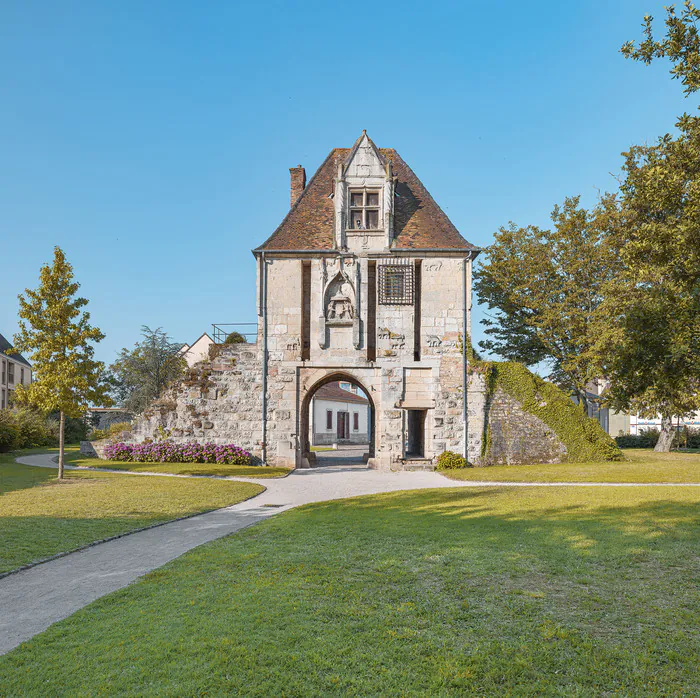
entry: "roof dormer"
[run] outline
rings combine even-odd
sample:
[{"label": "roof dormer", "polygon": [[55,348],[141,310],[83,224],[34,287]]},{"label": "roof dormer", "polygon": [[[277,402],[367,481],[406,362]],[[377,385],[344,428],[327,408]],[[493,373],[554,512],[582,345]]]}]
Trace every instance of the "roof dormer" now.
[{"label": "roof dormer", "polygon": [[394,181],[391,164],[381,153],[364,130],[343,162],[339,162],[334,193],[336,242],[337,248],[355,251],[376,251],[390,247],[392,241],[394,197]]}]

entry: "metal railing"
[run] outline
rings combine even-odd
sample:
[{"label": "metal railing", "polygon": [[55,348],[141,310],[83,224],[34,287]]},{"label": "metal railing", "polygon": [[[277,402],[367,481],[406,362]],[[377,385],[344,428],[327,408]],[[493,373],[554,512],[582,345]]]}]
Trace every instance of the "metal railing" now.
[{"label": "metal railing", "polygon": [[[221,323],[219,324],[213,324],[213,339],[216,344],[223,344],[229,336],[235,332],[243,336],[249,344],[257,342],[257,323]],[[255,328],[248,330],[246,328]]]}]

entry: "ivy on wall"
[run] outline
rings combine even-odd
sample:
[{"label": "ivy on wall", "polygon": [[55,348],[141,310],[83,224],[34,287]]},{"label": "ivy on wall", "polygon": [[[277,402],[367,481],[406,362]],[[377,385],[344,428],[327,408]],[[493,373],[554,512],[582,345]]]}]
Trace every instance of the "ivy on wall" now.
[{"label": "ivy on wall", "polygon": [[[529,371],[524,365],[516,362],[477,362],[472,369],[485,374],[488,400],[500,389],[519,403],[525,411],[539,418],[552,430],[567,449],[567,460],[576,462],[591,461],[618,461],[623,459],[622,453],[613,439],[605,432],[597,421],[587,416],[562,390]],[[486,433],[483,439],[484,447],[482,457],[488,454],[490,447],[490,434]]]}]

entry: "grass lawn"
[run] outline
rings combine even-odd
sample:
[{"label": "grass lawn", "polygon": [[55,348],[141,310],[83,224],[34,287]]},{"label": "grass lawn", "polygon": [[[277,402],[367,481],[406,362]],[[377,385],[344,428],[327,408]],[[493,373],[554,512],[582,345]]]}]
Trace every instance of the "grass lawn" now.
[{"label": "grass lawn", "polygon": [[569,482],[609,482],[632,483],[658,482],[665,483],[700,483],[700,453],[656,453],[651,449],[624,449],[625,462],[575,463],[503,466],[494,466],[479,468],[470,468],[441,472],[453,480],[472,481],[552,482],[560,481]]},{"label": "grass lawn", "polygon": [[324,452],[336,450],[331,446],[311,446],[310,450],[313,452]]},{"label": "grass lawn", "polygon": [[[103,460],[85,456],[80,453],[79,447],[74,446],[66,448],[66,463],[82,467],[127,470],[133,472],[147,472],[200,475],[228,476],[258,478],[276,478],[285,476],[291,472],[289,468],[250,466],[225,465],[202,463],[137,463]],[[52,451],[57,453],[59,449],[48,449]]]},{"label": "grass lawn", "polygon": [[233,504],[261,492],[265,488],[252,483],[215,480],[192,480],[156,477],[133,477],[107,473],[66,471],[67,481],[58,483],[55,470],[16,464],[13,455],[0,455],[0,573],[111,536],[159,522]]},{"label": "grass lawn", "polygon": [[0,694],[31,696],[166,696],[235,695],[258,696],[603,696],[699,695],[699,634],[700,620],[697,488],[534,488],[460,489],[399,493],[313,505],[285,513],[237,534],[200,547],[123,590],[103,598],[0,659]]}]

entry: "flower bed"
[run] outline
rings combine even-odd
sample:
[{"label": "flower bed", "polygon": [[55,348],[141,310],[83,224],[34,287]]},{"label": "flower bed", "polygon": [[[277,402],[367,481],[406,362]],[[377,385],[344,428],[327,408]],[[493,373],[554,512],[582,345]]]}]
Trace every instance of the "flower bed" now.
[{"label": "flower bed", "polygon": [[120,442],[107,445],[104,451],[105,459],[109,460],[129,462],[178,463],[211,463],[237,465],[251,465],[251,454],[242,448],[233,444],[218,445],[211,443],[202,444],[193,442],[183,443],[175,443],[166,441],[152,443],[130,444]]}]

